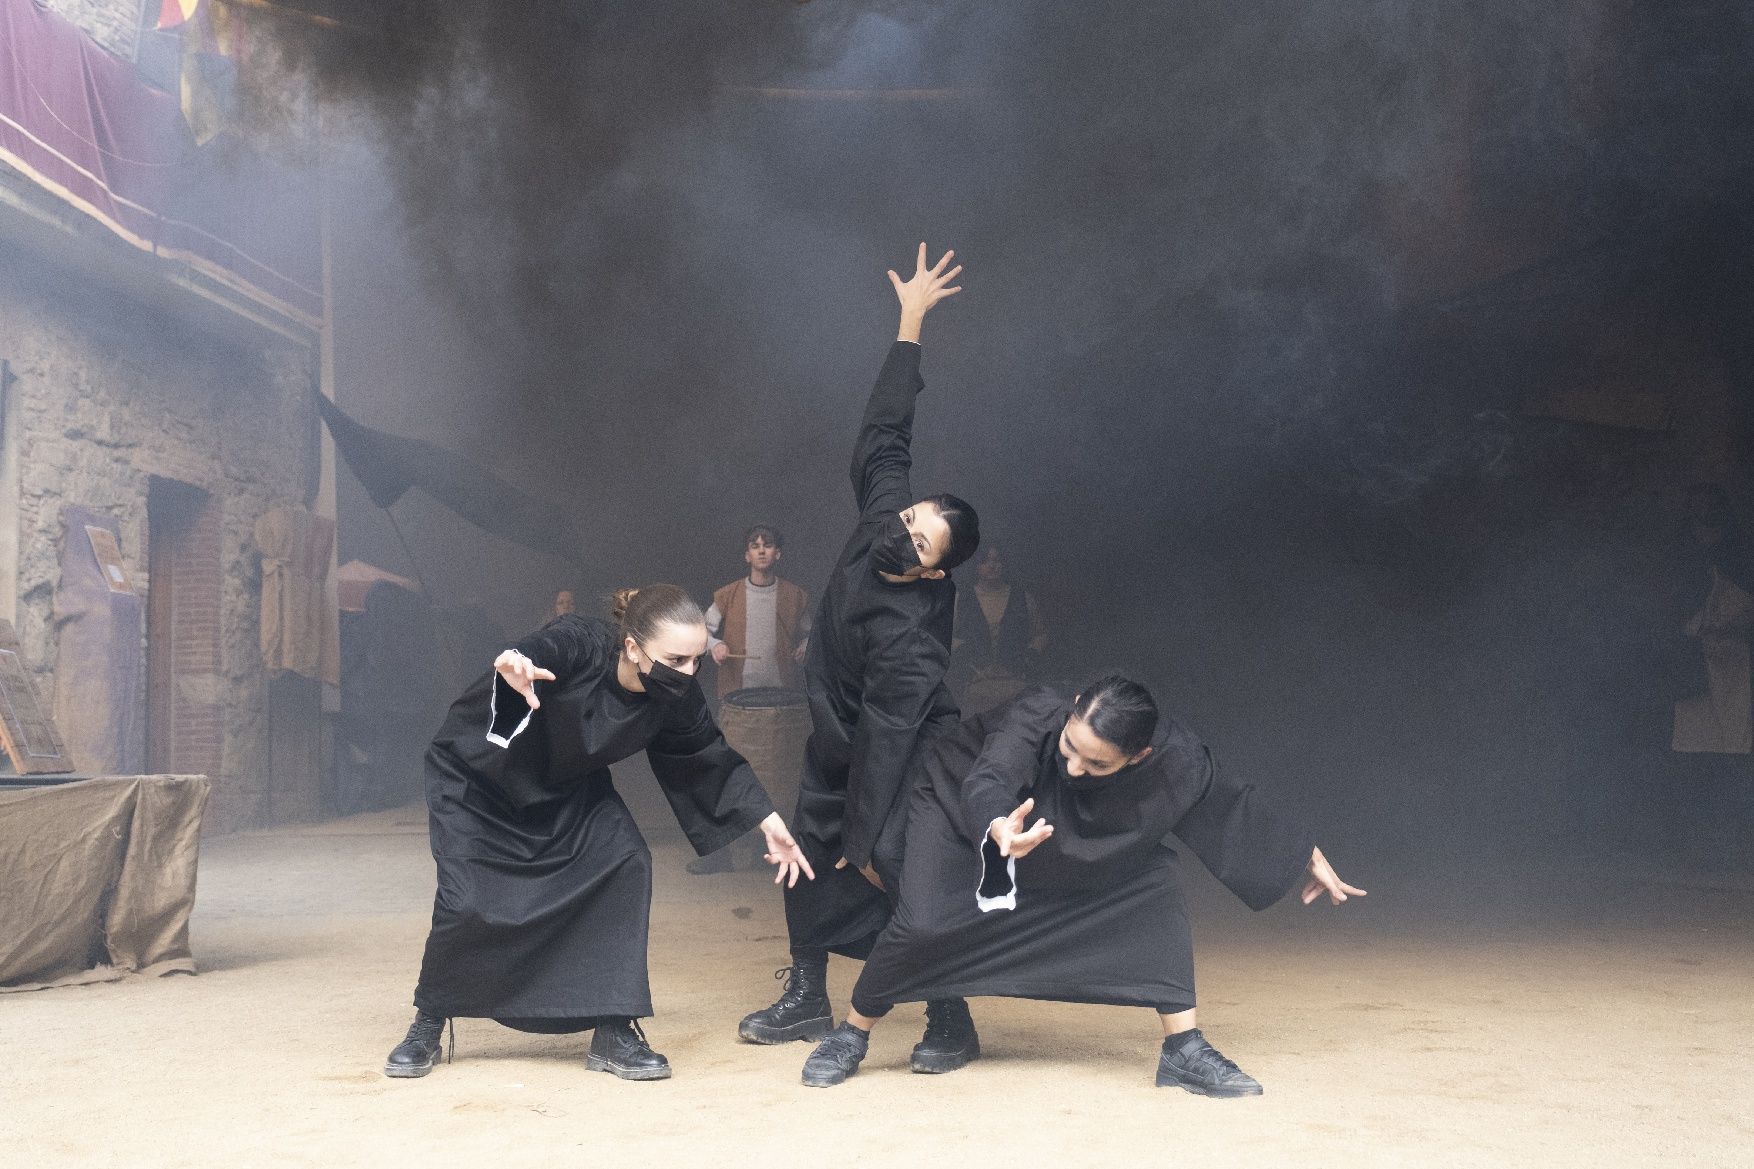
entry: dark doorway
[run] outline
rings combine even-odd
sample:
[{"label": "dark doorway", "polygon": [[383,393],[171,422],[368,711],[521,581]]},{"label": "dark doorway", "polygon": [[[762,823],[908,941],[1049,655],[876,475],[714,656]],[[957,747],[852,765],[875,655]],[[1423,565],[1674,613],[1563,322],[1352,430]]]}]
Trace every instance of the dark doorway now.
[{"label": "dark doorway", "polygon": [[147,753],[150,772],[217,775],[221,768],[224,688],[220,665],[222,570],[220,513],[210,494],[186,483],[154,477],[148,496],[149,580],[147,615]]}]

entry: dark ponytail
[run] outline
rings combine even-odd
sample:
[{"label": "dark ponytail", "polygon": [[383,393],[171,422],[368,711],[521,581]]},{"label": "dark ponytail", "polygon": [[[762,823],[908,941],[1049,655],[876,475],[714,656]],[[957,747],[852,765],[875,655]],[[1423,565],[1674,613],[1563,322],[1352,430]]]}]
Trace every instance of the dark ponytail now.
[{"label": "dark ponytail", "polygon": [[1113,745],[1129,758],[1151,745],[1158,721],[1158,709],[1149,691],[1142,685],[1119,675],[1108,675],[1084,688],[1074,706],[1074,714],[1086,723],[1095,735]]},{"label": "dark ponytail", "polygon": [[641,646],[646,645],[664,626],[674,624],[688,625],[704,623],[704,614],[696,602],[681,587],[671,584],[659,583],[638,588],[617,590],[612,597],[611,616],[618,624],[623,638],[631,637]]},{"label": "dark ponytail", "polygon": [[976,510],[964,500],[952,494],[942,493],[927,497],[924,501],[935,505],[949,530],[949,546],[936,565],[938,569],[948,572],[962,565],[974,555],[980,544],[980,526]]}]

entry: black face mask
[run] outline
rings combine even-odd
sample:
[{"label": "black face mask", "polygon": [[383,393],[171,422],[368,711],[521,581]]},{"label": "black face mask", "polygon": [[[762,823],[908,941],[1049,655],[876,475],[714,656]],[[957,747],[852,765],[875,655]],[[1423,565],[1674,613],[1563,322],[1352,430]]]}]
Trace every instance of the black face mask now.
[{"label": "black face mask", "polygon": [[648,695],[657,702],[668,703],[687,697],[693,690],[695,680],[693,676],[682,672],[654,659],[650,670],[641,675],[642,682]]},{"label": "black face mask", "polygon": [[1125,776],[1132,764],[1127,764],[1108,774],[1099,776],[1087,772],[1081,776],[1072,776],[1069,771],[1067,761],[1064,755],[1057,750],[1054,754],[1059,778],[1071,790],[1082,792],[1096,791],[1116,782]]},{"label": "black face mask", "polygon": [[922,562],[913,542],[912,536],[899,514],[889,514],[883,521],[882,534],[872,547],[871,558],[874,567],[880,572],[904,577],[911,570],[922,566]]}]

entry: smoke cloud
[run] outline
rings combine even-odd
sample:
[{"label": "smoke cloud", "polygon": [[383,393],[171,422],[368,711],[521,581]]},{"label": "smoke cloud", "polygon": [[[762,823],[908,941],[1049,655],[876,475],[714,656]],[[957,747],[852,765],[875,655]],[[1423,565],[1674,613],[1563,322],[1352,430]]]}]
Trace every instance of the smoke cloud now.
[{"label": "smoke cloud", "polygon": [[[590,587],[664,576],[703,589],[737,573],[740,532],[758,519],[786,529],[791,574],[815,586],[851,519],[842,484],[853,426],[895,321],[884,268],[906,264],[918,239],[959,251],[967,290],[928,319],[915,485],[969,497],[1052,615],[1065,666],[1133,662],[1233,756],[1360,839],[1535,841],[1555,824],[1602,832],[1661,757],[1660,650],[1687,567],[1670,503],[1688,478],[1741,476],[1735,435],[1751,395],[1748,195],[1754,179],[1754,16],[1741,4],[1312,4],[591,2],[299,5],[341,23],[267,19],[262,93],[310,85],[330,126],[351,381],[342,400],[365,421],[463,445],[579,514]],[[516,571],[485,551],[450,556],[448,588],[497,595]],[[542,565],[518,584],[538,594],[559,572]]]}]

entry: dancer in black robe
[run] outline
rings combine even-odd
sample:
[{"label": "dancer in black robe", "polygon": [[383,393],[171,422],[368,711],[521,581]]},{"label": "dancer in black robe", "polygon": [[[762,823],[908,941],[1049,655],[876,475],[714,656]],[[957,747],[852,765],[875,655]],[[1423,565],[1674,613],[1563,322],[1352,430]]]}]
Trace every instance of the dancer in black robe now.
[{"label": "dancer in black robe", "polygon": [[1034,687],[1003,709],[969,721],[934,746],[911,791],[899,904],[858,979],[848,1022],[826,1037],[804,1065],[806,1085],[837,1085],[858,1069],[871,1027],[896,1003],[954,996],[996,996],[1152,1008],[1162,1016],[1165,1037],[1156,1082],[1214,1096],[1259,1095],[1261,1086],[1214,1049],[1195,1026],[1193,952],[1172,838],[1194,854],[1236,895],[1257,911],[1273,904],[1303,878],[1306,905],[1326,890],[1336,904],[1364,892],[1341,881],[1302,829],[1271,811],[1256,791],[1219,773],[1206,746],[1179,724],[1162,719],[1144,687],[1112,675],[1076,694],[1063,687]]},{"label": "dancer in black robe", "polygon": [[[794,828],[819,877],[787,889],[785,896],[792,965],[780,973],[791,976],[778,1002],[745,1017],[738,1031],[746,1041],[769,1044],[819,1037],[834,1025],[825,983],[829,952],[862,959],[889,918],[884,886],[893,883],[900,857],[907,777],[921,744],[935,731],[955,727],[959,714],[946,686],[956,590],[946,573],[974,554],[980,537],[974,509],[952,495],[916,498],[909,480],[915,399],[924,386],[919,373],[921,322],[932,305],[956,292],[950,252],[929,268],[923,243],[911,281],[888,273],[901,303],[901,324],[868,402],[850,468],[860,518],[821,597],[804,671],[812,721]],[[933,1004],[934,1023],[915,1060],[923,1072],[961,1065],[974,1041],[964,1004]]]},{"label": "dancer in black robe", "polygon": [[636,1021],[653,1013],[646,972],[651,886],[651,853],[610,778],[609,765],[642,751],[695,851],[705,855],[759,825],[781,880],[812,872],[748,764],[725,743],[694,677],[707,643],[704,616],[676,585],[657,585],[618,594],[615,614],[619,625],[569,614],[558,617],[508,650],[453,706],[426,756],[431,843],[439,884],[415,998],[416,1020],[385,1066],[390,1077],[425,1076],[440,1052],[440,1031],[448,1017],[488,1017],[522,1031],[560,1034],[595,1029],[586,1066],[628,1079],[666,1079],[670,1065],[648,1045]]}]

